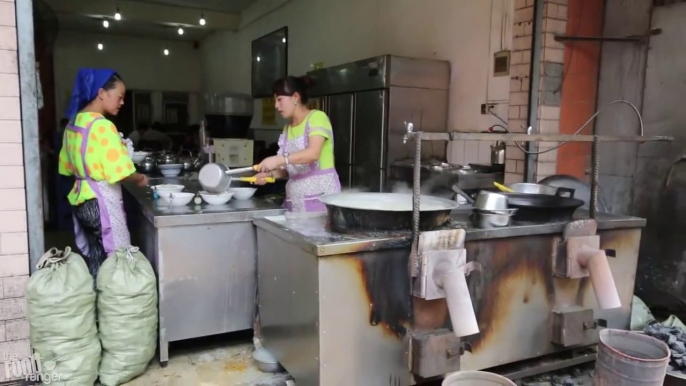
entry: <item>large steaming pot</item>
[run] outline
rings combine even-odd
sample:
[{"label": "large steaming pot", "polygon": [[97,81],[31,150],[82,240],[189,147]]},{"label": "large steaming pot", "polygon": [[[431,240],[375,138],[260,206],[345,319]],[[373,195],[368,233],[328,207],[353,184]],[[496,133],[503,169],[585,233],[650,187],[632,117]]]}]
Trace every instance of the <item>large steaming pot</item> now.
[{"label": "large steaming pot", "polygon": [[[320,197],[320,201],[326,205],[329,217],[329,223],[332,231],[342,233],[366,231],[395,231],[412,229],[412,206],[413,198],[412,194],[396,193],[335,193]],[[433,196],[420,195],[420,230],[425,231],[438,228],[450,221],[450,212],[458,206],[457,202]]]}]

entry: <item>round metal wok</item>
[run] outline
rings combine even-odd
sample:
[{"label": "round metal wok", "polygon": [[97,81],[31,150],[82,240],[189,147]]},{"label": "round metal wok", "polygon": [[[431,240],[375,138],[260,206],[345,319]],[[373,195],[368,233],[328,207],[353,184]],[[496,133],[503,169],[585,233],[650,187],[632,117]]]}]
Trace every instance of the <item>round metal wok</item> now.
[{"label": "round metal wok", "polygon": [[[331,231],[342,233],[347,233],[365,231],[395,231],[412,229],[412,194],[398,193],[335,193],[319,197],[320,201],[326,205],[328,214]],[[438,228],[450,221],[450,212],[459,206],[456,202],[438,197],[420,195],[420,230],[424,231]]]},{"label": "round metal wok", "polygon": [[584,201],[574,198],[557,196],[557,195],[536,194],[518,193],[507,193],[503,194],[508,198],[508,207],[518,209],[512,219],[516,221],[537,222],[566,222],[571,221],[574,211],[583,205]]}]

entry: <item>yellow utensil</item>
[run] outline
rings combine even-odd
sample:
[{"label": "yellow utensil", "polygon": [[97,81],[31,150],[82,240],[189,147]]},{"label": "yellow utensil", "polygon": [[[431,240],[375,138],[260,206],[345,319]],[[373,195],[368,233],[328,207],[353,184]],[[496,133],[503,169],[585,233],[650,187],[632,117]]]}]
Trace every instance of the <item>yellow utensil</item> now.
[{"label": "yellow utensil", "polygon": [[512,193],[515,191],[503,185],[496,182],[494,182],[495,187],[496,187],[500,190],[504,192],[511,193]]},{"label": "yellow utensil", "polygon": [[[234,178],[240,181],[253,183],[257,182],[257,178],[255,177],[242,177],[238,178]],[[273,177],[267,177],[263,179],[265,179],[267,183],[273,183],[275,182],[275,178]]]}]

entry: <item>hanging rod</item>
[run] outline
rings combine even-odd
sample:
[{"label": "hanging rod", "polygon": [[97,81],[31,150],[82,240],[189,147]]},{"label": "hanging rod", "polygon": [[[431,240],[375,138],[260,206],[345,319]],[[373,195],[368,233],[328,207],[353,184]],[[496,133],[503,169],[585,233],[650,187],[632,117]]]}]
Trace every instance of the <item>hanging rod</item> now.
[{"label": "hanging rod", "polygon": [[623,37],[615,37],[593,36],[574,36],[570,35],[560,34],[554,36],[554,40],[561,42],[589,41],[608,42],[645,42],[649,37],[661,34],[662,30],[660,28],[656,28],[649,31],[649,32],[643,35],[634,35]]}]

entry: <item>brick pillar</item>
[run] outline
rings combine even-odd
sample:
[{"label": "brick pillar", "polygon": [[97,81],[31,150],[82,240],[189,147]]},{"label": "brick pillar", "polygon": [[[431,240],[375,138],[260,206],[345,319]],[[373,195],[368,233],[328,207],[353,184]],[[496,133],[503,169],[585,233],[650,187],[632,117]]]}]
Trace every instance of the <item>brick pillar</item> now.
[{"label": "brick pillar", "polygon": [[[564,46],[554,40],[554,33],[565,33],[567,14],[567,0],[544,0],[543,36],[542,41],[543,47],[540,51],[540,67],[539,98],[537,126],[540,133],[559,133],[560,103]],[[515,0],[515,9],[513,35],[513,43],[509,111],[509,128],[511,132],[525,132],[528,117],[531,79],[530,77],[533,41],[534,9],[534,0]],[[506,152],[506,164],[505,183],[523,182],[525,178],[525,154],[513,143],[509,143]],[[536,181],[549,175],[555,174],[557,150],[538,155],[537,168],[535,175]],[[549,149],[556,144],[543,142],[539,144],[541,150]]]},{"label": "brick pillar", "polygon": [[26,207],[23,159],[17,48],[17,39],[15,5],[13,0],[0,0],[0,194],[0,381],[8,380],[5,370],[4,362],[9,358],[28,358],[30,353],[28,324],[26,318],[26,306],[23,292],[28,279],[29,267]]}]

